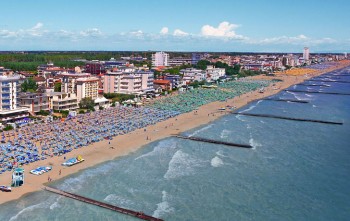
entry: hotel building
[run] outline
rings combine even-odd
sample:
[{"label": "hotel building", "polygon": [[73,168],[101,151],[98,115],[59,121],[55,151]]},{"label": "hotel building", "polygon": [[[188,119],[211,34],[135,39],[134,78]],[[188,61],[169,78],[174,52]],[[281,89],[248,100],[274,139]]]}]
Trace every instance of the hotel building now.
[{"label": "hotel building", "polygon": [[14,75],[10,76],[0,76],[0,121],[3,122],[14,122],[23,118],[28,117],[29,113],[28,114],[29,109],[25,107],[19,107],[19,98],[20,86],[19,82],[20,80],[20,76],[18,75]]}]

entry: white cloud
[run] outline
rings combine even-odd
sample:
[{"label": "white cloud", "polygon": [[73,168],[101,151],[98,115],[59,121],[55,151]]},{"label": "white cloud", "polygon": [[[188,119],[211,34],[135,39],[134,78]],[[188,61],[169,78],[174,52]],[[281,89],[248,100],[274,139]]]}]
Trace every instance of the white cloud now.
[{"label": "white cloud", "polygon": [[287,36],[283,36],[270,38],[266,38],[262,40],[256,42],[259,44],[278,44],[291,43],[289,44],[304,42],[310,39],[304,35],[301,34],[301,35],[289,37]]},{"label": "white cloud", "polygon": [[25,35],[28,34],[32,36],[36,36],[38,37],[42,36],[45,31],[42,30],[43,24],[40,22],[38,23],[33,27],[27,30],[22,31],[21,29],[20,32]]},{"label": "white cloud", "polygon": [[17,35],[17,33],[12,31],[6,30],[0,30],[0,38],[7,38],[16,37]]},{"label": "white cloud", "polygon": [[163,27],[160,32],[160,34],[168,34],[169,30],[168,27]]},{"label": "white cloud", "polygon": [[240,26],[236,24],[231,24],[228,22],[224,21],[219,24],[217,28],[214,27],[209,25],[204,25],[201,29],[201,35],[209,37],[215,37],[234,38],[241,38],[244,36],[238,35],[236,34],[234,30],[238,27]]},{"label": "white cloud", "polygon": [[38,23],[33,27],[32,26],[32,30],[36,30],[42,28],[43,26],[44,25],[40,22]]},{"label": "white cloud", "polygon": [[189,35],[189,34],[179,29],[178,29],[174,30],[174,31],[173,35],[176,36],[185,36]]},{"label": "white cloud", "polygon": [[88,29],[84,31],[81,31],[80,34],[81,36],[86,37],[98,37],[102,35],[102,33],[99,29],[95,28],[91,28],[93,29]]},{"label": "white cloud", "polygon": [[302,34],[301,34],[297,36],[281,36],[277,37],[267,38],[260,40],[251,40],[247,41],[247,43],[263,45],[282,45],[286,44],[299,45],[306,45],[313,46],[323,44],[329,44],[334,43],[337,41],[331,38],[326,38],[316,39],[308,37]]},{"label": "white cloud", "polygon": [[144,35],[143,31],[142,30],[138,30],[136,31],[132,31],[128,33],[132,35],[135,36],[140,37]]}]

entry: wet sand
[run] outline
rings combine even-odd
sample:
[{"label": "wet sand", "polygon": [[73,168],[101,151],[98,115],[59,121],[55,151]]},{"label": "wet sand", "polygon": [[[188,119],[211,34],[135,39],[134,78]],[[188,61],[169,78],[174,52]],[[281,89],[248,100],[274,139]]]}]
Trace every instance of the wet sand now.
[{"label": "wet sand", "polygon": [[[211,122],[230,112],[226,111],[219,111],[218,108],[228,105],[239,108],[255,100],[275,94],[286,88],[312,77],[337,69],[350,65],[350,62],[341,62],[338,66],[325,70],[313,72],[305,76],[282,75],[270,76],[259,76],[249,77],[252,79],[280,79],[284,81],[278,82],[265,88],[264,94],[258,91],[250,92],[225,102],[214,102],[200,107],[197,112],[192,111],[150,126],[146,127],[146,131],[142,128],[127,134],[114,137],[113,140],[106,140],[75,150],[63,156],[54,157],[24,166],[25,172],[25,182],[23,186],[18,188],[13,188],[11,193],[0,192],[0,204],[17,199],[26,194],[41,190],[43,186],[48,182],[48,176],[54,181],[75,173],[79,171],[133,152],[145,145],[151,142],[171,136],[173,134],[180,133]],[[65,161],[64,156],[67,159],[81,154],[86,161],[71,167],[64,167],[60,165]],[[52,165],[54,170],[39,176],[30,174],[29,171],[39,166],[45,165]],[[0,175],[0,185],[9,185],[11,182],[11,171]],[[58,174],[61,169],[61,175]]]}]

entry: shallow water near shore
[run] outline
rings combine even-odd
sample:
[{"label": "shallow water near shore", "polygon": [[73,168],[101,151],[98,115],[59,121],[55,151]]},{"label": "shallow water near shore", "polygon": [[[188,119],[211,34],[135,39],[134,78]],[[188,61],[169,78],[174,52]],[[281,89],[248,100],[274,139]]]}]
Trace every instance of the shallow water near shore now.
[{"label": "shallow water near shore", "polygon": [[[60,181],[53,183],[54,187],[113,204],[138,211],[167,220],[341,220],[347,220],[350,215],[350,147],[350,96],[288,92],[284,91],[272,97],[310,101],[306,104],[270,101],[256,101],[239,110],[249,113],[258,113],[329,121],[344,122],[343,126],[234,115],[227,115],[211,123],[184,133],[184,135],[202,137],[252,145],[253,149],[236,148],[173,138],[168,138],[154,142],[131,154],[80,172]],[[0,220],[137,220],[137,219],[46,192],[40,191],[0,206]],[[350,84],[327,82],[330,87],[322,87],[292,86],[291,89],[350,93]],[[332,79],[332,74],[341,73],[350,73],[350,69],[326,74]],[[340,76],[336,80],[350,81],[350,76]]]}]

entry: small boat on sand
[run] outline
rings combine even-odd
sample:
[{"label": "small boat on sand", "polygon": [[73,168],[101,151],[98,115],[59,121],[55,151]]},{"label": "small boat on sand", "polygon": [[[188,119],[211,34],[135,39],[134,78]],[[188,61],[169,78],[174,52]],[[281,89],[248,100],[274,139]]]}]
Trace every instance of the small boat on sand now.
[{"label": "small boat on sand", "polygon": [[12,191],[11,188],[12,187],[6,186],[1,185],[0,187],[0,191],[5,192],[11,192]]},{"label": "small boat on sand", "polygon": [[52,168],[51,166],[39,166],[41,167],[37,167],[36,169],[30,171],[30,173],[36,175],[40,175],[44,173],[48,172],[53,169]]},{"label": "small boat on sand", "polygon": [[79,156],[75,158],[76,157],[68,159],[66,162],[62,163],[63,166],[72,166],[79,163],[83,162],[84,160],[81,155],[77,155]]},{"label": "small boat on sand", "polygon": [[227,109],[224,107],[222,107],[217,110],[222,110],[222,111]]}]

